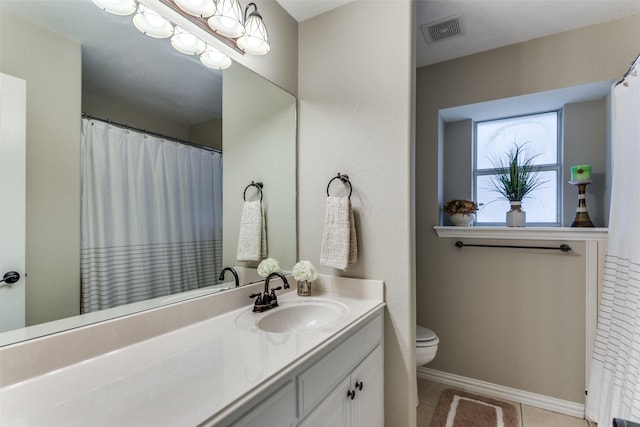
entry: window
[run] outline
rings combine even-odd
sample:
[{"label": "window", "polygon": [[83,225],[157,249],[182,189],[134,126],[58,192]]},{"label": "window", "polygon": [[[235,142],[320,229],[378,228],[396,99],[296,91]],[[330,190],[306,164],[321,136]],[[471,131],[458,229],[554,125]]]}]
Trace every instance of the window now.
[{"label": "window", "polygon": [[526,213],[528,226],[536,224],[550,226],[561,225],[561,194],[560,179],[562,175],[561,164],[561,111],[548,112],[479,122],[475,122],[473,182],[474,197],[480,206],[475,223],[486,225],[505,225],[505,214],[510,208],[509,203],[491,188],[491,178],[494,174],[494,160],[502,158],[515,144],[524,145],[530,154],[538,154],[533,163],[538,167],[539,176],[544,183],[523,200],[523,209]]}]

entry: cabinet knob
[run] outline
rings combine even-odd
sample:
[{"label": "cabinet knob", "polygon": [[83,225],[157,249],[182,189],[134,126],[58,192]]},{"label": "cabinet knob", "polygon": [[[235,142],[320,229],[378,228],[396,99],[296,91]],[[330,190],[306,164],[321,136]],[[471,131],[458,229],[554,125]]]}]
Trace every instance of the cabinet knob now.
[{"label": "cabinet knob", "polygon": [[360,391],[362,391],[363,387],[363,383],[362,381],[358,381],[357,383],[356,381],[355,387]]},{"label": "cabinet knob", "polygon": [[349,397],[352,401],[355,397],[355,393],[356,394],[355,390],[349,390],[347,393],[347,397]]}]

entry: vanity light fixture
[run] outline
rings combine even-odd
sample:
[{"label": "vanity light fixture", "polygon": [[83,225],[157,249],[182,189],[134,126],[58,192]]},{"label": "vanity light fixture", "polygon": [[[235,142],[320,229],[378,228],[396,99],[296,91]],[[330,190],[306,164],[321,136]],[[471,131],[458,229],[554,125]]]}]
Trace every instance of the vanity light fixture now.
[{"label": "vanity light fixture", "polygon": [[173,25],[163,17],[156,12],[141,4],[139,4],[137,13],[133,18],[133,23],[136,28],[144,34],[156,38],[167,38],[173,35],[174,31]]},{"label": "vanity light fixture", "polygon": [[231,59],[226,55],[217,49],[209,45],[207,45],[205,52],[200,55],[200,59],[203,64],[208,67],[214,69],[225,69],[229,67],[232,63]]},{"label": "vanity light fixture", "polygon": [[175,26],[174,34],[171,38],[171,43],[174,48],[180,52],[189,55],[200,55],[206,50],[206,44],[202,40],[178,26]]},{"label": "vanity light fixture", "polygon": [[[270,51],[270,47],[266,27],[255,3],[249,3],[245,9],[245,24],[244,22],[245,33],[237,41],[239,47],[246,52],[255,55],[265,55]],[[254,9],[247,18],[248,8],[253,5]]]},{"label": "vanity light fixture", "polygon": [[133,0],[92,0],[99,8],[107,12],[117,15],[125,16],[130,15],[136,11],[136,2]]},{"label": "vanity light fixture", "polygon": [[[244,16],[238,0],[158,0],[163,4],[201,28],[207,31],[228,46],[239,52],[260,55],[268,54],[270,47],[266,27],[255,3],[249,3],[244,10]],[[155,38],[169,38],[173,47],[181,53],[189,55],[199,55],[203,65],[216,70],[226,69],[233,63],[230,57],[174,23],[165,18],[163,14],[135,0],[91,0],[102,10],[118,15],[130,15],[137,11],[133,18],[133,24],[140,32]]]}]

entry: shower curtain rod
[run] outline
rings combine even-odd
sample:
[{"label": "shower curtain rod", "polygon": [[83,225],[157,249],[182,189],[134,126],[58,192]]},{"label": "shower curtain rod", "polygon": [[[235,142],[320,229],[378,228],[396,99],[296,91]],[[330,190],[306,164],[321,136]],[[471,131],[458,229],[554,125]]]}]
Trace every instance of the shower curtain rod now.
[{"label": "shower curtain rod", "polygon": [[126,129],[142,132],[149,135],[166,139],[175,142],[182,144],[187,145],[206,150],[222,154],[222,150],[214,148],[199,144],[194,143],[177,138],[135,127],[125,124],[123,124],[106,119],[94,116],[86,113],[82,113],[82,117],[91,120],[98,120],[106,123],[112,125]]},{"label": "shower curtain rod", "polygon": [[624,75],[622,79],[616,83],[616,86],[620,84],[625,82],[626,78],[632,73],[633,73],[636,68],[639,64],[640,60],[640,54],[638,54],[638,55],[632,63],[630,67]]}]

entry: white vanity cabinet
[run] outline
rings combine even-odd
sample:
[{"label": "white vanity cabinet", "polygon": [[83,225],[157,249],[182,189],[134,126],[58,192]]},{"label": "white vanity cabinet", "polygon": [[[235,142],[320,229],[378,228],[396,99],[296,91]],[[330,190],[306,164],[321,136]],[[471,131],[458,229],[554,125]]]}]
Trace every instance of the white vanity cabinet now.
[{"label": "white vanity cabinet", "polygon": [[331,426],[336,427],[368,427],[383,426],[384,422],[383,404],[383,351],[381,346],[377,346],[354,371],[337,386],[299,425],[305,427]]},{"label": "white vanity cabinet", "polygon": [[322,351],[288,375],[283,386],[274,387],[274,391],[268,390],[260,395],[265,397],[256,405],[243,414],[230,425],[241,426],[276,427],[297,425],[302,427],[349,426],[375,427],[384,425],[383,342],[383,318],[381,309],[362,326],[357,328],[339,343]]}]

